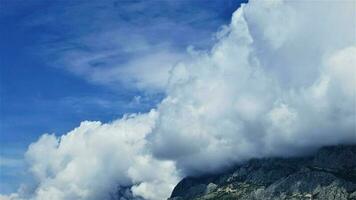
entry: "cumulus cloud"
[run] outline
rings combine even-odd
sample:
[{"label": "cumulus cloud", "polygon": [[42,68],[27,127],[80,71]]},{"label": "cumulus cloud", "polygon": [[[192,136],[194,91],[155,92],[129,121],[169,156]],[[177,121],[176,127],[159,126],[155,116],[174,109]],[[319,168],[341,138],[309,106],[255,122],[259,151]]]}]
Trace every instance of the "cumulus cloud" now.
[{"label": "cumulus cloud", "polygon": [[[97,122],[83,122],[78,128],[60,137],[52,135],[44,135],[30,146],[26,155],[30,165],[30,169],[38,182],[30,199],[104,199],[118,187],[123,188],[127,198],[164,199],[168,197],[172,188],[182,176],[215,172],[251,158],[273,156],[288,156],[304,154],[324,145],[348,143],[356,143],[355,117],[356,71],[356,46],[355,42],[356,6],[354,1],[330,2],[277,1],[251,1],[234,12],[230,25],[217,34],[217,42],[211,50],[206,52],[190,51],[192,59],[186,59],[173,67],[165,86],[166,96],[156,109],[146,114],[129,115],[108,124]],[[154,82],[148,76],[140,78]]]},{"label": "cumulus cloud", "polygon": [[194,60],[177,65],[172,71],[167,97],[159,106],[158,111],[160,115],[150,140],[154,155],[161,158],[176,160],[178,168],[185,170],[185,174],[191,174],[211,172],[252,157],[283,156],[301,154],[321,146],[349,142],[356,142],[355,121],[355,93],[356,89],[355,78],[355,29],[355,2],[322,2],[308,4],[295,1],[251,1],[235,12],[230,25],[219,35],[220,39],[210,52],[199,55]]},{"label": "cumulus cloud", "polygon": [[74,199],[109,199],[113,196],[118,196],[114,191],[120,186],[134,186],[132,197],[142,196],[146,199],[162,199],[170,194],[171,191],[178,179],[175,173],[175,167],[173,161],[160,161],[152,157],[144,147],[146,142],[145,138],[146,134],[150,133],[153,127],[158,113],[153,110],[145,114],[129,115],[124,117],[111,123],[105,124],[98,122],[82,122],[81,125],[70,132],[60,137],[53,135],[45,134],[35,143],[30,146],[26,154],[26,157],[30,165],[30,170],[34,176],[38,184],[34,191],[26,198],[39,200],[51,199],[55,200]]}]

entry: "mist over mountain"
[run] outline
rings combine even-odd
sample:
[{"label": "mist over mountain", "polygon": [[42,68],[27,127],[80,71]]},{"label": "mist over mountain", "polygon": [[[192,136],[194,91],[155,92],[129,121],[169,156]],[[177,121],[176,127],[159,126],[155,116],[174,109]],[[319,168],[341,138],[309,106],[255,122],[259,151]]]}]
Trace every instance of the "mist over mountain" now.
[{"label": "mist over mountain", "polygon": [[165,98],[149,112],[145,113],[128,114],[109,123],[103,123],[96,121],[85,121],[71,131],[61,136],[46,133],[29,146],[26,156],[29,168],[35,180],[32,185],[24,185],[15,193],[8,196],[1,196],[0,200],[93,200],[114,198],[117,193],[130,199],[162,200],[168,198],[176,185],[184,176],[197,176],[220,172],[254,158],[285,157],[310,155],[322,146],[349,144],[356,144],[356,97],[356,43],[355,39],[356,9],[356,1],[263,1],[251,0],[233,13],[230,24],[224,26],[215,34],[216,42],[210,50],[196,50],[192,47],[188,48],[186,56],[170,69],[167,77],[159,80],[167,80],[164,89]]}]

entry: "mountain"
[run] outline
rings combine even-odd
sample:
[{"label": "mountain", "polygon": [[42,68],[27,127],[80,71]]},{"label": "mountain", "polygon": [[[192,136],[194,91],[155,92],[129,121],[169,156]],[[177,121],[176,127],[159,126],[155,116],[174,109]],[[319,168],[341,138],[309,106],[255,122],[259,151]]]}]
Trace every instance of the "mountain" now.
[{"label": "mountain", "polygon": [[294,158],[277,158],[255,159],[249,161],[221,174],[210,175],[206,175],[202,177],[188,177],[179,182],[173,191],[169,200],[228,200],[232,199],[247,200],[317,200],[356,200],[356,145],[349,145],[345,146],[337,146],[323,147],[311,156]]}]

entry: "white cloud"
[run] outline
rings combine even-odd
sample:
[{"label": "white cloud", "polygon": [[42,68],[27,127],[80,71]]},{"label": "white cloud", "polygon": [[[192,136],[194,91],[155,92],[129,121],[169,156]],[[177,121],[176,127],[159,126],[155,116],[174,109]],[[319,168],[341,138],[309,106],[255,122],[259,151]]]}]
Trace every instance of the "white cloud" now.
[{"label": "white cloud", "polygon": [[114,82],[124,84],[125,86],[137,88],[142,90],[157,91],[163,91],[168,81],[169,75],[169,71],[176,63],[184,58],[184,55],[176,52],[163,51],[157,52],[146,55],[141,56],[131,61],[120,66],[114,66],[110,68],[106,69],[95,70],[91,71],[90,77],[91,81],[106,84]]},{"label": "white cloud", "polygon": [[[99,122],[82,122],[79,127],[60,137],[52,135],[45,134],[35,143],[30,146],[26,154],[26,157],[30,165],[30,170],[37,180],[38,185],[33,194],[27,198],[39,200],[51,199],[55,200],[72,199],[109,199],[109,194],[115,190],[117,186],[128,186],[135,185],[134,194],[139,195],[148,199],[160,199],[169,195],[170,192],[178,180],[174,164],[170,161],[160,161],[150,156],[149,152],[144,148],[146,143],[145,136],[150,133],[158,113],[153,110],[145,114],[132,115],[126,116],[119,120],[107,124],[103,124]],[[160,193],[155,193],[158,183]]]},{"label": "white cloud", "polygon": [[[145,47],[150,50],[149,53],[145,52],[141,52],[136,55],[120,55],[123,53],[114,51],[104,52],[90,53],[78,51],[65,53],[63,57],[54,65],[63,67],[74,74],[83,77],[88,81],[92,83],[114,87],[121,85],[121,87],[134,88],[151,92],[162,92],[166,86],[169,76],[169,71],[175,64],[186,56],[182,53],[171,50],[166,47]],[[128,60],[124,59],[125,56],[129,57],[133,57]]]},{"label": "white cloud", "polygon": [[155,129],[150,137],[152,148],[155,156],[175,160],[179,169],[183,169],[187,174],[206,173],[254,157],[301,154],[324,145],[356,142],[355,121],[355,50],[354,27],[350,24],[355,24],[355,2],[315,2],[308,4],[304,2],[290,1],[251,1],[234,13],[230,26],[220,35],[220,39],[209,53],[199,55],[193,60],[179,64],[173,70],[167,92],[167,97],[159,106],[158,110],[160,114]]},{"label": "white cloud", "polygon": [[[230,25],[224,28],[212,50],[208,52],[192,52],[192,58],[179,63],[169,73],[168,83],[165,88],[167,97],[159,104],[157,109],[145,114],[128,116],[108,124],[97,122],[84,122],[77,128],[59,138],[53,135],[44,135],[35,143],[30,146],[26,156],[30,163],[32,172],[38,180],[38,186],[33,196],[35,200],[48,199],[102,199],[119,185],[123,187],[130,186],[134,195],[154,200],[159,200],[167,197],[181,175],[194,175],[215,171],[254,157],[299,155],[324,145],[347,143],[356,143],[355,118],[356,68],[356,48],[354,35],[355,13],[355,1],[334,2],[266,1],[251,1],[235,12]],[[162,87],[158,77],[142,75],[138,71],[150,71],[152,66],[158,65],[161,58],[171,56],[159,53],[149,59],[135,61],[126,73],[134,74],[139,84],[146,85],[146,83]]]},{"label": "white cloud", "polygon": [[138,156],[135,158],[135,162],[128,171],[129,177],[137,184],[132,187],[132,192],[136,195],[150,199],[154,200],[157,199],[164,199],[168,197],[175,186],[179,180],[179,176],[177,170],[176,172],[175,163],[171,161],[160,161],[154,158],[150,155],[143,156]]}]

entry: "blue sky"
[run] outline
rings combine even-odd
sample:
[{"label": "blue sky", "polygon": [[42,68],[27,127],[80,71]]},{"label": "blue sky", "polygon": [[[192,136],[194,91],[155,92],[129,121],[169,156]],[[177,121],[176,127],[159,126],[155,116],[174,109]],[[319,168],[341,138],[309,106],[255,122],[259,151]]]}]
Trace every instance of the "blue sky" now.
[{"label": "blue sky", "polygon": [[[18,175],[23,173],[24,165],[22,158],[29,144],[45,133],[63,134],[77,126],[81,121],[90,120],[110,121],[118,118],[125,113],[144,112],[155,106],[164,95],[161,89],[161,77],[157,77],[157,82],[142,81],[151,70],[150,66],[158,65],[151,62],[151,57],[162,58],[165,63],[173,64],[185,56],[187,48],[206,49],[214,42],[214,34],[223,24],[228,24],[232,13],[241,4],[239,0],[212,1],[208,0],[150,1],[116,1],[112,0],[98,1],[61,1],[37,0],[33,1],[13,0],[3,0],[0,4],[0,57],[0,154],[1,158],[0,171],[0,193],[13,192],[24,177]],[[164,66],[153,69],[159,71],[168,67]],[[148,64],[146,68],[140,68],[144,64]]]}]

